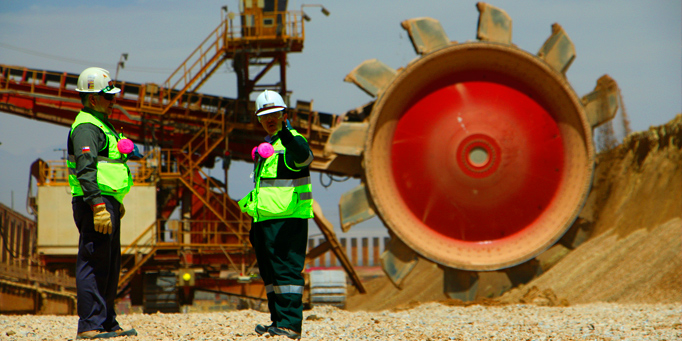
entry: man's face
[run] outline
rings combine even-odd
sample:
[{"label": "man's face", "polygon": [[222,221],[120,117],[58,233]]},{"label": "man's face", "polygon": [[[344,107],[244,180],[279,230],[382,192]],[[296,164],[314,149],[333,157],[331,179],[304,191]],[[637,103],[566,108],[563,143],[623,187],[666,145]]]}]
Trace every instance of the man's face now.
[{"label": "man's face", "polygon": [[287,119],[287,115],[283,111],[280,111],[265,115],[258,116],[258,120],[269,135],[272,136],[282,129],[283,122]]},{"label": "man's face", "polygon": [[108,117],[113,111],[113,106],[116,100],[113,94],[108,94],[98,93],[93,95],[92,95],[90,99],[90,103],[93,109],[98,112],[106,114]]}]

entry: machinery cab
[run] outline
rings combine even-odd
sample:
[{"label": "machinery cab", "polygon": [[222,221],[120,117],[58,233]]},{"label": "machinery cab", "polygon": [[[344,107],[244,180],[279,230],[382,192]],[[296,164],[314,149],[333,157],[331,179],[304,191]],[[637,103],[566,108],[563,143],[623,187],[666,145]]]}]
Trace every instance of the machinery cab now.
[{"label": "machinery cab", "polygon": [[[243,0],[239,2],[241,15],[242,37],[247,38],[251,37],[256,39],[266,37],[281,38],[295,33],[296,21],[292,13],[287,12],[288,0]],[[291,28],[287,29],[289,25]]]}]

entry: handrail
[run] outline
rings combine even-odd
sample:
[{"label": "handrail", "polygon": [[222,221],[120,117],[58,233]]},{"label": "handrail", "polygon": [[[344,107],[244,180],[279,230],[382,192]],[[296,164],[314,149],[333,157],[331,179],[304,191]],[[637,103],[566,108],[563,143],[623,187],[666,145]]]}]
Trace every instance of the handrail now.
[{"label": "handrail", "polygon": [[[227,231],[221,231],[219,227],[226,222],[212,220],[190,219],[172,219],[166,221],[167,229],[161,231],[161,224],[162,220],[158,220],[153,223],[147,228],[132,242],[122,251],[122,255],[128,255],[145,248],[150,248],[157,247],[162,244],[168,248],[189,248],[201,246],[205,246],[219,248],[227,246],[232,247],[242,247],[244,243],[235,243],[231,244],[223,241],[227,237],[233,236],[237,238],[247,236],[249,232],[245,229],[231,232]],[[179,227],[187,224],[195,226],[194,230],[188,231],[173,227]],[[159,236],[163,234],[168,234],[168,240],[161,241]],[[141,245],[139,245],[141,240],[149,234],[149,238]],[[226,223],[235,223],[239,221],[233,220]]]},{"label": "handrail", "polygon": [[[154,105],[152,94],[144,97],[141,104],[143,108],[150,109],[160,115],[164,115],[192,86],[197,81],[203,78],[208,69],[217,62],[222,61],[224,48],[221,44],[227,42],[223,38],[227,33],[220,30],[226,25],[223,20],[202,42],[168,78],[163,84],[163,88],[159,89],[161,97],[158,102],[158,105]],[[214,54],[207,62],[206,57],[211,50],[215,50]],[[214,34],[216,39],[210,43],[207,47],[204,46]],[[192,77],[192,70],[196,73]],[[193,58],[197,53],[196,61]],[[148,96],[149,103],[145,102]],[[179,88],[178,92],[173,90]],[[199,70],[195,70],[198,65]]]},{"label": "handrail", "polygon": [[[232,250],[248,248],[248,244],[243,243],[249,232],[245,229],[234,230],[230,232],[220,231],[219,226],[222,223],[230,225],[240,221],[224,221],[220,222],[212,220],[170,220],[166,221],[167,226],[172,226],[171,222],[178,222],[175,229],[170,228],[163,231],[169,233],[169,239],[165,241],[160,241],[161,229],[161,220],[157,220],[148,227],[132,242],[122,251],[122,255],[134,255],[121,264],[122,272],[119,281],[119,288],[124,287],[134,274],[138,270],[159,250],[178,250],[200,248],[205,252],[210,249],[217,251],[225,252],[226,248]],[[188,224],[196,226],[192,231],[186,231],[179,227],[184,224]],[[240,242],[230,243],[225,242],[226,237],[234,236]],[[143,258],[138,260],[135,254],[147,251]],[[125,269],[131,260],[135,262],[129,269]]]},{"label": "handrail", "polygon": [[[238,30],[234,30],[230,20],[227,39],[235,42],[239,41],[260,40],[281,40],[285,41],[294,40],[299,40],[303,42],[305,33],[303,16],[303,12],[299,11],[272,11],[264,12],[259,9],[251,9],[242,13],[242,17],[253,16],[253,25],[247,25],[242,18],[241,25],[236,26]],[[277,19],[279,17],[285,21],[279,26],[282,30],[278,30]],[[265,24],[265,19],[270,19],[272,24],[268,25]]]},{"label": "handrail", "polygon": [[[155,246],[150,252],[143,257],[140,261],[135,263],[131,269],[124,273],[119,276],[119,283],[118,288],[123,288],[132,278],[137,271],[154,255],[157,249]],[[123,271],[124,267],[121,267],[122,272]]]},{"label": "handrail", "polygon": [[[197,87],[203,84],[203,80],[215,71],[215,66],[221,64],[226,58],[225,53],[231,49],[255,41],[269,40],[287,42],[295,40],[302,43],[304,39],[304,24],[302,11],[279,11],[267,12],[257,9],[242,13],[242,18],[249,16],[253,18],[254,26],[247,26],[243,19],[238,32],[233,29],[232,20],[228,18],[223,19],[220,23],[178,67],[163,83],[162,89],[153,89],[159,92],[160,97],[155,103],[154,92],[146,94],[147,89],[141,88],[142,98],[141,107],[152,113],[163,115],[185,95],[195,83],[199,82]],[[277,26],[277,18],[284,20],[281,26]],[[265,24],[265,18],[272,20],[270,25]],[[199,90],[196,88],[191,90],[193,92]],[[212,57],[208,57],[212,52]]]},{"label": "handrail", "polygon": [[[207,208],[215,214],[218,219],[224,223],[226,227],[236,233],[234,228],[227,220],[227,214],[236,219],[240,226],[245,219],[245,215],[239,210],[234,201],[230,199],[228,193],[222,190],[201,168],[201,164],[206,156],[224,141],[226,134],[226,123],[221,114],[217,113],[213,118],[205,121],[204,127],[197,132],[181,149],[185,153],[176,153],[185,157],[177,161],[178,168],[177,171],[180,175],[179,179],[191,192],[205,204]],[[200,184],[193,182],[193,172],[202,173],[204,181]],[[200,185],[203,189],[203,195],[196,190],[195,185]],[[216,194],[212,188],[220,188],[220,192]],[[194,155],[202,155],[195,159]],[[241,212],[236,215],[233,211]],[[218,135],[214,138],[212,135]]]},{"label": "handrail", "polygon": [[196,189],[188,184],[184,178],[180,178],[180,181],[196,195],[206,206],[212,213],[224,223],[227,228],[231,230],[234,234],[238,236],[239,240],[244,240],[243,237],[238,234],[234,227],[232,227],[222,214],[216,210],[216,208],[211,205],[209,200],[200,195],[196,191]]},{"label": "handrail", "polygon": [[[206,64],[202,62],[208,52],[215,47],[215,54],[220,53],[222,48],[219,44],[224,41],[220,38],[224,36],[224,32],[220,32],[223,27],[225,27],[225,23],[221,22],[199,45],[180,65],[167,79],[163,84],[166,89],[176,89],[181,82],[185,81],[181,88],[184,89],[188,86],[187,78],[188,74],[195,66],[199,65],[203,70]],[[216,40],[211,43],[205,51],[203,51],[204,46],[214,34],[216,36]],[[192,59],[192,57],[199,51],[199,57],[192,63],[188,71],[187,65]],[[178,79],[174,81],[173,80],[177,74]],[[179,73],[182,69],[182,74]]]},{"label": "handrail", "polygon": [[137,245],[142,238],[148,233],[157,225],[158,221],[155,221],[148,227],[134,240],[120,253],[123,255],[128,254],[128,252],[132,249],[137,249],[138,247]]}]

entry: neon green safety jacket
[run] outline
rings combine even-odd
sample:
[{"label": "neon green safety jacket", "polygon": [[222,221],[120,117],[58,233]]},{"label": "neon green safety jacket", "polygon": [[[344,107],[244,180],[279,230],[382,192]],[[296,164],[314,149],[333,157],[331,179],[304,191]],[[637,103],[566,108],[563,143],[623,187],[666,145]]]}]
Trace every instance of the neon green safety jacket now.
[{"label": "neon green safety jacket", "polygon": [[[117,146],[118,142],[124,135],[119,135],[96,117],[86,112],[81,111],[77,116],[71,128],[70,135],[79,124],[89,123],[95,125],[103,131],[107,138],[107,146],[97,152],[97,183],[102,195],[108,195],[112,196],[122,203],[124,197],[130,191],[133,181],[129,168],[126,163],[127,159],[127,155],[120,153]],[[76,161],[74,155],[69,155],[67,162],[67,166],[69,170],[69,183],[71,190],[72,196],[83,196],[84,193],[76,174]],[[98,153],[108,148],[108,156],[99,155]]]},{"label": "neon green safety jacket", "polygon": [[[255,174],[255,187],[249,194],[239,201],[240,209],[254,218],[254,222],[285,218],[299,218],[306,219],[313,218],[312,199],[312,188],[309,170],[307,166],[300,169],[290,167],[286,162],[286,150],[280,138],[273,143],[274,153],[269,158],[257,160]],[[290,130],[293,136],[299,136],[304,139],[304,137],[294,130]]]}]

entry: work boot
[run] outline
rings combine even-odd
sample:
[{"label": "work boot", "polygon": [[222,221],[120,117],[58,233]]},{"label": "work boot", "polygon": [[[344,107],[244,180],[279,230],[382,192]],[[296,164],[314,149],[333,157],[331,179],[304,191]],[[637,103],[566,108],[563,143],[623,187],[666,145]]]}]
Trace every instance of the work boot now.
[{"label": "work boot", "polygon": [[89,331],[78,333],[76,339],[100,339],[117,337],[118,335],[114,332],[108,332],[100,330],[93,330]]},{"label": "work boot", "polygon": [[262,335],[268,332],[269,328],[273,327],[274,325],[274,323],[270,324],[272,325],[265,326],[260,324],[257,324],[255,328],[255,332],[259,335]]},{"label": "work boot", "polygon": [[134,328],[127,330],[120,329],[114,330],[111,332],[116,333],[117,336],[137,336],[138,334]]},{"label": "work boot", "polygon": [[301,338],[301,334],[298,333],[292,330],[286,328],[272,327],[268,329],[268,333],[271,335],[276,335],[285,336],[291,339],[295,339],[296,340]]}]

